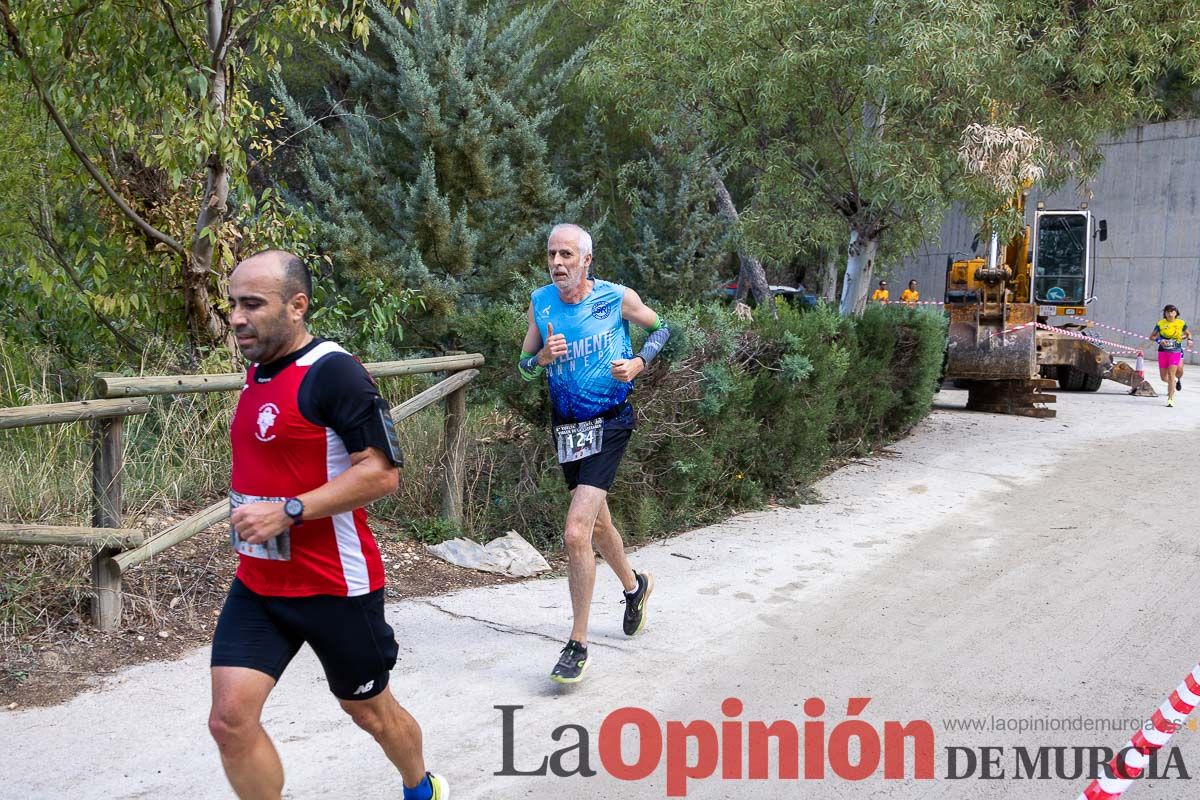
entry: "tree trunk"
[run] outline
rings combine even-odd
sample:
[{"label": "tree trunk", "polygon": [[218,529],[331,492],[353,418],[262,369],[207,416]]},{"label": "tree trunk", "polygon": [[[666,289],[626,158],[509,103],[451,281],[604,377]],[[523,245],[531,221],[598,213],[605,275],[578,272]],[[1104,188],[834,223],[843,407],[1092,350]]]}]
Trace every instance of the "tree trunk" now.
[{"label": "tree trunk", "polygon": [[878,246],[878,234],[861,235],[857,229],[851,229],[847,266],[843,284],[840,311],[843,315],[857,314],[862,312],[873,277],[874,260]]},{"label": "tree trunk", "polygon": [[837,250],[831,247],[822,247],[820,252],[821,268],[819,275],[819,287],[821,299],[830,304],[837,302],[837,287],[838,257]]},{"label": "tree trunk", "polygon": [[[778,317],[778,312],[766,278],[765,271],[760,261],[752,255],[739,250],[737,254],[739,265],[738,285],[735,295],[735,304],[743,302],[748,291],[752,295],[759,306],[769,307],[773,317]],[[722,178],[714,169],[711,174],[717,199],[718,214],[731,226],[737,226],[739,216],[736,208]]]},{"label": "tree trunk", "polygon": [[[184,297],[189,330],[193,343],[217,343],[227,335],[227,325],[213,304],[210,289],[210,276],[214,271],[214,253],[218,232],[228,210],[229,172],[223,157],[218,148],[207,158],[205,190],[189,254],[184,264],[183,277]],[[225,55],[225,40],[228,35],[220,0],[205,0],[212,73],[208,102],[215,118],[223,124],[226,118],[227,70]]]},{"label": "tree trunk", "polygon": [[774,300],[767,282],[764,269],[758,260],[742,253],[738,253],[739,268],[738,285],[735,295],[735,302],[744,302],[747,294],[751,294],[759,306],[768,305],[771,309],[773,318],[778,316]]},{"label": "tree trunk", "polygon": [[213,271],[214,239],[204,232],[208,227],[218,230],[227,211],[229,180],[227,167],[214,155],[209,158],[204,199],[197,221],[189,258],[184,265],[184,292],[189,330],[194,343],[212,343],[221,341],[226,333],[226,324],[213,305],[210,290],[210,275]]}]

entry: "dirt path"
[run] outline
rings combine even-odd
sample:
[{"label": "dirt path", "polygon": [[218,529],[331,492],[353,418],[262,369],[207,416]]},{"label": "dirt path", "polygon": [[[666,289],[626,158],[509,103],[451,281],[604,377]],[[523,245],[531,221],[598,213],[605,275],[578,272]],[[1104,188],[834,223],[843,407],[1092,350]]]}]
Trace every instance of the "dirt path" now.
[{"label": "dirt path", "polygon": [[[1124,719],[1146,717],[1200,658],[1193,574],[1200,550],[1195,533],[1200,501],[1184,476],[1195,475],[1200,431],[1200,394],[1166,410],[1161,399],[1128,398],[1117,388],[1097,395],[1063,395],[1057,420],[1016,419],[962,413],[963,392],[943,392],[940,409],[888,456],[845,467],[821,483],[822,504],[750,514],[639,550],[634,565],[654,571],[659,581],[651,626],[634,641],[621,636],[619,594],[612,574],[601,573],[593,617],[593,663],[584,685],[562,692],[545,680],[566,631],[567,593],[561,578],[480,589],[390,607],[402,648],[392,687],[423,723],[431,767],[451,775],[455,798],[666,797],[665,764],[635,784],[610,778],[597,752],[604,717],[623,706],[640,706],[660,721],[805,720],[804,700],[823,698],[825,737],[845,718],[848,697],[873,698],[861,716],[879,731],[885,721],[928,720],[936,738],[935,780],[846,780],[827,767],[824,780],[739,782],[716,777],[688,782],[688,796],[792,798],[1075,798],[1084,780],[1013,780],[1015,746],[1119,746],[1128,733],[948,731],[945,719]],[[0,738],[8,744],[0,798],[228,797],[207,730],[206,650],[180,661],[135,668],[65,705],[0,714]],[[400,786],[369,738],[347,723],[326,693],[316,661],[306,652],[293,665],[267,708],[266,723],[279,744],[288,772],[289,798],[395,798]],[[554,742],[551,731],[569,723],[587,730],[592,777],[503,777],[502,716],[496,705],[515,706],[514,767],[529,771],[555,750],[576,743],[577,730]],[[1006,778],[947,780],[947,747],[1001,747]],[[1140,782],[1125,796],[1150,800],[1196,796],[1200,786],[1174,772],[1172,779]],[[1187,770],[1200,781],[1200,734],[1185,730],[1175,740]],[[743,713],[727,718],[720,705],[727,696],[742,700]],[[635,760],[634,736],[627,738],[624,758]]]}]

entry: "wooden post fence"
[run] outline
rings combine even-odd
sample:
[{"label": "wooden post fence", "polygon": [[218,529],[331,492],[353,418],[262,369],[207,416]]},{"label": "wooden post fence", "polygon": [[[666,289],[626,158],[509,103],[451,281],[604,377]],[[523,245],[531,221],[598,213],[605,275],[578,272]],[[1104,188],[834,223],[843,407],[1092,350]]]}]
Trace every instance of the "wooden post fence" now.
[{"label": "wooden post fence", "polygon": [[[131,378],[102,374],[95,379],[96,400],[0,409],[0,429],[93,420],[92,513],[91,527],[0,524],[0,544],[85,546],[91,548],[91,571],[94,593],[90,607],[94,624],[102,631],[116,630],[120,624],[122,603],[121,588],[123,572],[229,517],[229,502],[225,498],[153,535],[122,528],[123,417],[149,412],[149,396],[240,390],[245,380],[244,372],[212,375],[154,376]],[[396,424],[437,402],[445,399],[445,447],[438,461],[442,466],[442,515],[459,527],[462,523],[466,435],[466,389],[485,361],[481,354],[454,353],[439,357],[364,364],[373,377],[382,377],[441,372],[445,379],[390,410]]]},{"label": "wooden post fence", "polygon": [[0,544],[64,544],[86,546],[92,548],[91,571],[94,592],[91,605],[93,620],[101,630],[110,631],[119,627],[121,600],[120,569],[112,559],[122,546],[142,541],[140,532],[121,529],[121,474],[123,466],[123,417],[149,412],[149,400],[143,397],[46,404],[27,407],[0,409],[0,429],[93,420],[93,461],[92,480],[93,508],[91,528],[52,526],[0,526]]},{"label": "wooden post fence", "polygon": [[[119,417],[97,419],[94,423],[93,472],[92,477],[93,505],[92,526],[99,528],[120,528],[122,520],[123,419]],[[92,551],[91,570],[94,592],[91,605],[93,621],[101,631],[115,631],[120,623],[122,599],[121,594],[121,570],[113,560],[120,548],[102,546]]]},{"label": "wooden post fence", "polygon": [[466,381],[446,396],[445,401],[443,430],[444,444],[442,463],[442,517],[451,523],[456,529],[461,530],[463,522],[463,491],[466,443]]}]

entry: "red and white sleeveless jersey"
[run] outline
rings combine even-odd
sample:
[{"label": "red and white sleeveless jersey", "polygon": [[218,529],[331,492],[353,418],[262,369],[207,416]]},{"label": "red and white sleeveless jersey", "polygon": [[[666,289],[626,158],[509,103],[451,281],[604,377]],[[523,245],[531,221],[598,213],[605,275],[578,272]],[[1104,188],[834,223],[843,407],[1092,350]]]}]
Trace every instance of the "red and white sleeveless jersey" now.
[{"label": "red and white sleeveless jersey", "polygon": [[[323,356],[347,352],[333,342],[322,342],[263,384],[255,381],[256,364],[250,367],[231,425],[232,462],[231,501],[237,505],[258,500],[280,501],[320,487],[352,465],[345,444],[334,430],[308,421],[299,410],[298,393],[305,375]],[[364,508],[323,518],[306,520],[290,529],[290,560],[274,560],[239,554],[238,578],[252,591],[261,595],[295,597],[318,595],[359,596],[384,586],[384,571],[378,548],[367,523]]]}]

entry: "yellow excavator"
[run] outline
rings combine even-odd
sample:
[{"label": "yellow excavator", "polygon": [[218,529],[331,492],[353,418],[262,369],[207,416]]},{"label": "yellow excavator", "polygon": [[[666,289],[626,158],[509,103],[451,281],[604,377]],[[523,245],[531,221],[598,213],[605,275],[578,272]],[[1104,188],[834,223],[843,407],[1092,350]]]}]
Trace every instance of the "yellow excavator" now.
[{"label": "yellow excavator", "polygon": [[[1075,210],[1048,210],[1038,202],[1032,225],[1026,225],[1002,250],[997,234],[992,234],[987,256],[947,262],[945,306],[949,319],[946,378],[968,390],[967,409],[1039,417],[1054,417],[1056,410],[1046,407],[1057,398],[1043,391],[1054,386],[1071,391],[1096,391],[1105,378],[1138,388],[1143,382],[1127,364],[1114,362],[1110,354],[1088,338],[1086,319],[1094,288],[1093,242],[1107,240],[1107,221],[1094,219],[1086,204]],[[1017,212],[1024,217],[1028,187],[1013,198]]]}]

